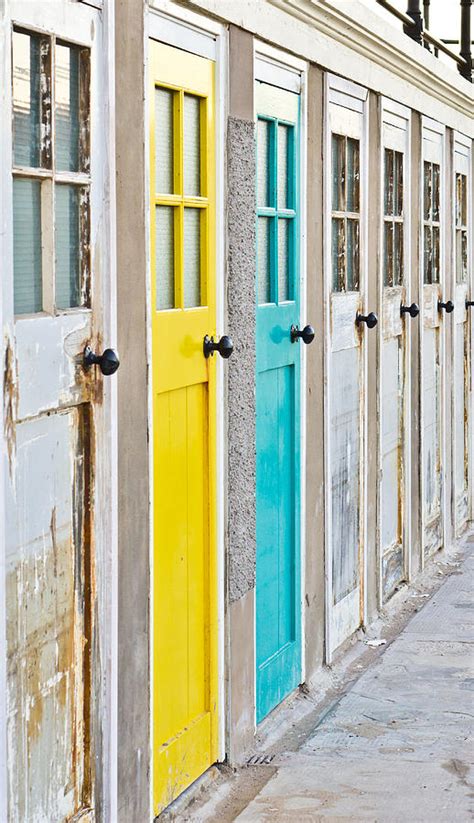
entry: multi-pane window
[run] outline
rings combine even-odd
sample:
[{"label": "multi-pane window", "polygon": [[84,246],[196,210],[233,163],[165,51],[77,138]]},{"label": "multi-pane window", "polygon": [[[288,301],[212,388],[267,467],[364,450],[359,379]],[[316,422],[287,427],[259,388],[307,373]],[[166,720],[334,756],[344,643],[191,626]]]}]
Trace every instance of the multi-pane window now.
[{"label": "multi-pane window", "polygon": [[294,287],[296,260],[296,204],[295,129],[294,125],[276,119],[259,117],[257,123],[257,273],[258,293],[257,298],[259,304],[277,303],[294,300]]},{"label": "multi-pane window", "polygon": [[332,278],[334,291],[355,291],[359,290],[360,271],[359,252],[360,220],[360,149],[358,140],[338,134],[332,134]]},{"label": "multi-pane window", "polygon": [[456,248],[456,279],[458,283],[466,282],[467,278],[468,261],[467,218],[467,175],[460,173],[456,173],[456,210],[455,214]]},{"label": "multi-pane window", "polygon": [[403,284],[403,274],[404,248],[403,244],[404,234],[403,201],[403,153],[390,149],[385,149],[384,154],[384,249],[383,257],[384,269],[384,286],[398,286]]},{"label": "multi-pane window", "polygon": [[209,201],[207,189],[205,143],[206,99],[195,95],[162,87],[155,87],[155,245],[156,267],[156,309],[161,310],[190,308],[206,305],[207,299],[204,275]]},{"label": "multi-pane window", "polygon": [[423,195],[424,223],[424,284],[430,284],[439,283],[440,274],[440,164],[424,161]]},{"label": "multi-pane window", "polygon": [[49,313],[89,305],[89,217],[90,183],[89,138],[89,50],[50,37],[15,29],[12,42],[13,162],[14,312],[19,315],[44,311]]}]

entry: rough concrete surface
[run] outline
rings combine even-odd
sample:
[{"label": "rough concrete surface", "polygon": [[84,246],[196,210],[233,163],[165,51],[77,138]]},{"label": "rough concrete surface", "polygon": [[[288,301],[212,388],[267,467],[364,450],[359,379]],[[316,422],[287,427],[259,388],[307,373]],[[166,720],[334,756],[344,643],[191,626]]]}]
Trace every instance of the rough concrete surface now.
[{"label": "rough concrete surface", "polygon": [[[474,818],[473,746],[474,732],[474,535],[466,537],[456,552],[438,554],[410,587],[404,587],[365,634],[361,631],[334,666],[323,670],[317,683],[303,688],[260,725],[253,752],[269,755],[269,762],[233,770],[223,767],[211,790],[203,788],[171,819],[215,823],[267,821],[368,821],[376,823],[442,823],[449,821],[466,823]],[[369,640],[386,640],[386,644],[367,646]]]}]

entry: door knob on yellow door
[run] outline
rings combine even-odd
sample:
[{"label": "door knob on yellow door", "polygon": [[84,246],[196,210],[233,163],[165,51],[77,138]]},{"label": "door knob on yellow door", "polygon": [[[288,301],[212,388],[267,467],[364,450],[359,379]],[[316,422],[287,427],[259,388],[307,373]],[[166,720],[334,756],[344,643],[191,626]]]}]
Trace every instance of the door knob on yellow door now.
[{"label": "door knob on yellow door", "polygon": [[359,325],[363,322],[366,323],[367,327],[370,329],[374,328],[378,322],[378,318],[374,312],[370,312],[369,314],[364,316],[357,312],[356,319],[356,324]]},{"label": "door knob on yellow door", "polygon": [[306,325],[301,331],[297,325],[292,325],[290,332],[291,341],[292,343],[296,342],[300,337],[306,345],[310,344],[314,340],[315,334],[314,328],[310,325]]},{"label": "door knob on yellow door", "polygon": [[438,310],[439,312],[442,308],[443,309],[448,313],[450,313],[454,311],[454,304],[450,299],[446,302],[438,301]]},{"label": "door knob on yellow door", "polygon": [[400,310],[402,316],[407,313],[411,316],[410,317],[414,318],[418,316],[420,311],[419,306],[415,303],[413,303],[409,306],[407,306],[401,305]]},{"label": "door knob on yellow door", "polygon": [[83,355],[83,367],[87,370],[93,365],[98,365],[103,375],[109,376],[115,373],[119,367],[120,363],[118,356],[112,349],[105,349],[102,355],[95,354],[89,346],[85,347]]},{"label": "door knob on yellow door", "polygon": [[226,335],[222,336],[219,341],[215,342],[213,337],[206,335],[203,342],[203,352],[205,357],[213,356],[214,352],[217,351],[224,359],[228,359],[233,354],[233,342],[231,338]]}]

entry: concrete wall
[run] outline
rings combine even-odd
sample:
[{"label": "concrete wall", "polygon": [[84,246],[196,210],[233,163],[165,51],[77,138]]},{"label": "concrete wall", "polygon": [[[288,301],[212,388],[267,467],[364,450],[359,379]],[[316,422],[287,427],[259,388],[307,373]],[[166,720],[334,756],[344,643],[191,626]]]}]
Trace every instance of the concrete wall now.
[{"label": "concrete wall", "polygon": [[146,205],[147,199],[145,179],[144,36],[144,17],[141,4],[127,0],[116,0],[116,112],[121,114],[116,120],[117,216],[117,282],[118,343],[122,363],[118,375],[118,485],[119,489],[118,510],[118,626],[119,642],[118,689],[118,819],[124,823],[150,820],[150,686],[149,633],[150,629],[149,502],[146,285],[147,269]]},{"label": "concrete wall", "polygon": [[229,330],[233,339],[235,348],[228,370],[228,518],[227,541],[227,752],[231,761],[238,760],[252,742],[254,725],[254,684],[255,674],[254,651],[254,615],[256,560],[256,517],[255,362],[256,292],[255,183],[256,167],[253,84],[253,36],[234,26],[229,27],[229,103],[227,133],[227,229],[228,257],[226,292]]}]

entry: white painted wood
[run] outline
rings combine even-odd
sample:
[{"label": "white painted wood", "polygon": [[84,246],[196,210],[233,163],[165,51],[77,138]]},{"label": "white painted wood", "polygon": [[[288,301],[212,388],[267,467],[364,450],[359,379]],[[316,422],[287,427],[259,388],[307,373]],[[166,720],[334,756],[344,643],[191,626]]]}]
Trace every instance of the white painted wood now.
[{"label": "white painted wood", "polygon": [[[369,310],[365,304],[367,277],[366,245],[367,241],[367,145],[366,90],[332,76],[327,76],[325,92],[324,228],[325,334],[325,476],[326,530],[325,534],[326,640],[326,661],[330,662],[337,647],[356,630],[365,618],[366,593],[363,589],[366,577],[366,562],[364,544],[366,525],[365,483],[361,469],[366,454],[366,330],[358,330],[355,323],[357,312],[365,313]],[[333,132],[358,139],[360,143],[360,287],[357,292],[334,292],[332,286],[331,243],[332,180],[331,175],[331,138]]]},{"label": "white painted wood", "polygon": [[299,94],[301,89],[301,70],[290,67],[281,62],[275,55],[275,49],[272,50],[272,56],[260,50],[264,44],[256,43],[255,48],[254,74],[255,80],[289,91]]},{"label": "white painted wood", "polygon": [[[28,556],[33,551],[36,567],[36,583],[27,603],[29,615],[39,607],[38,618],[46,625],[49,603],[60,593],[61,574],[47,572],[50,550],[63,535],[67,545],[60,556],[72,558],[71,527],[84,508],[79,498],[72,504],[71,466],[80,459],[78,418],[84,403],[94,405],[94,439],[90,440],[94,470],[94,530],[92,539],[94,570],[94,646],[92,707],[93,725],[102,742],[101,756],[95,766],[95,779],[102,788],[100,801],[105,817],[116,818],[116,723],[116,553],[110,549],[116,536],[116,427],[114,422],[115,394],[112,381],[104,381],[91,373],[87,378],[80,367],[84,334],[93,345],[114,345],[115,318],[114,165],[113,97],[114,93],[114,21],[111,3],[101,14],[89,4],[47,0],[40,4],[17,0],[1,4],[5,15],[1,72],[2,98],[2,230],[0,236],[3,263],[2,338],[10,357],[9,447],[6,456],[1,506],[9,513],[7,573],[9,581],[7,604],[11,619],[20,591],[15,594],[14,576],[22,563],[27,575]],[[11,177],[10,19],[25,29],[53,34],[64,40],[91,48],[91,243],[94,305],[92,311],[72,310],[54,317],[45,313],[13,320]],[[35,733],[30,734],[30,754],[22,749],[10,714],[9,760],[10,820],[22,819],[39,814],[30,803],[40,803],[40,793],[32,792],[27,800],[27,781],[39,781],[50,792],[44,820],[70,815],[66,803],[72,787],[55,795],[55,786],[72,779],[67,767],[73,749],[54,727],[54,719],[45,703],[37,732],[47,748],[34,753]],[[47,700],[48,689],[67,681],[67,666],[58,659],[48,675],[46,655],[41,672],[45,690],[41,698],[34,695],[34,677],[22,695],[28,700]],[[12,679],[8,683],[12,710],[19,693]],[[39,769],[47,767],[48,777],[31,776],[36,763]],[[2,773],[0,777],[0,818],[4,819],[2,804],[8,793],[2,793]],[[53,759],[45,759],[49,738],[54,740]],[[0,589],[4,595],[5,577],[0,576]],[[36,644],[38,656],[47,647]],[[74,478],[74,489],[79,490],[82,484]],[[5,752],[0,740],[0,763]],[[79,684],[76,691],[77,705],[81,694]],[[64,758],[61,753],[61,744],[67,748]],[[46,308],[52,309],[51,300],[46,299]],[[81,766],[79,760],[75,767],[80,775]],[[12,527],[12,519],[22,528]]]},{"label": "white painted wood", "polygon": [[217,42],[216,35],[202,29],[193,23],[175,19],[164,13],[160,13],[156,8],[151,8],[148,17],[148,27],[149,37],[167,44],[215,61],[217,54]]},{"label": "white painted wood", "polygon": [[257,81],[255,85],[255,109],[256,115],[263,112],[271,110],[273,116],[285,121],[297,122],[299,114],[299,94],[288,94],[287,90],[281,88]]},{"label": "white painted wood", "polygon": [[[406,315],[402,318],[400,308],[402,304],[411,304],[411,275],[410,222],[411,200],[410,139],[411,113],[409,109],[390,99],[381,98],[381,145],[380,168],[381,182],[379,207],[380,215],[379,248],[380,269],[378,286],[381,321],[379,328],[378,367],[377,371],[379,432],[378,457],[378,523],[377,542],[378,568],[378,596],[379,608],[391,596],[396,585],[404,579],[409,579],[411,550],[410,539],[410,520],[407,515],[411,505],[411,450],[410,446],[411,392],[410,373],[412,324],[420,322]],[[404,277],[402,286],[384,286],[384,175],[385,149],[395,150],[403,155],[403,257]]]}]

